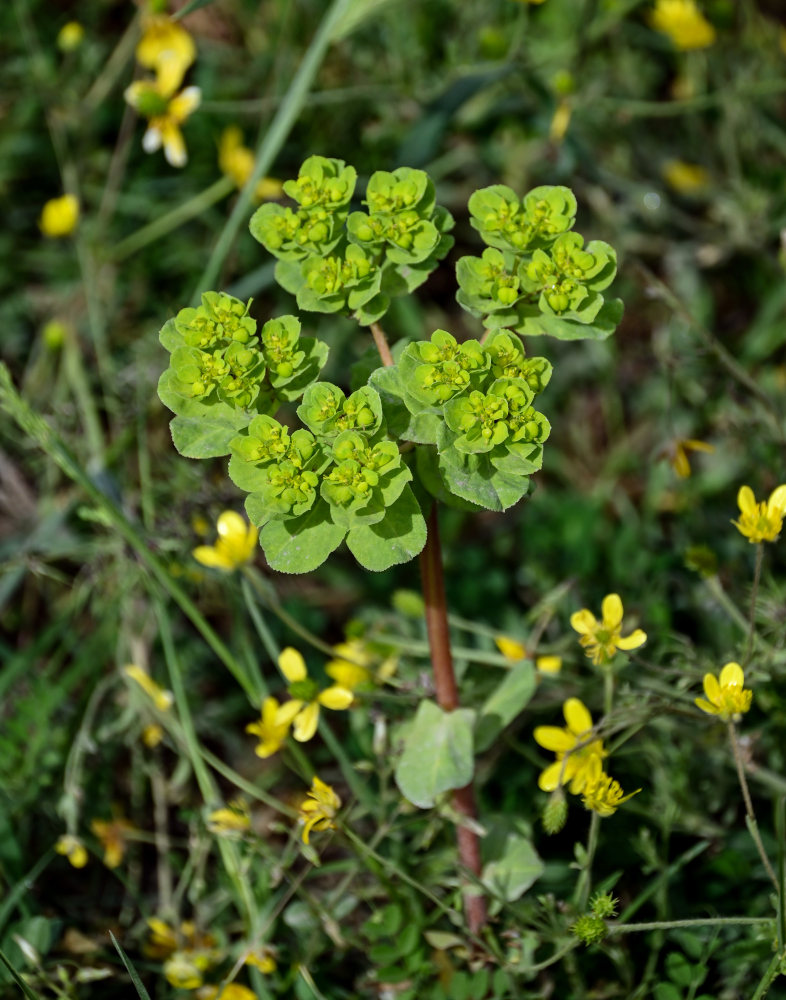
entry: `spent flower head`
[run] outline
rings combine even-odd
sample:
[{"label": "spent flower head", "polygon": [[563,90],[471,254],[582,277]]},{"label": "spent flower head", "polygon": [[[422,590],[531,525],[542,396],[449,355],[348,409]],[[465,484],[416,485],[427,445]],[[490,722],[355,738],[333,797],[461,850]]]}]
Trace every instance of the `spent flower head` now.
[{"label": "spent flower head", "polygon": [[563,712],[567,727],[537,726],[534,732],[534,739],[541,747],[556,753],[556,760],[539,775],[538,784],[541,790],[551,792],[568,783],[570,792],[574,794],[580,793],[586,784],[590,762],[594,759],[606,756],[602,740],[592,738],[593,724],[591,714],[583,703],[577,698],[570,698],[563,704]]},{"label": "spent flower head", "polygon": [[278,660],[279,667],[289,684],[288,691],[291,698],[276,711],[275,724],[281,726],[293,724],[293,737],[300,742],[305,742],[311,739],[316,731],[319,719],[320,705],[337,711],[349,708],[354,699],[353,692],[337,683],[321,691],[319,684],[309,676],[302,654],[292,647],[287,647],[281,653]]},{"label": "spent flower head", "polygon": [[588,609],[582,609],[571,616],[570,622],[573,629],[581,635],[579,641],[594,664],[603,666],[609,663],[617,650],[630,651],[638,648],[646,641],[647,635],[641,629],[637,629],[628,636],[621,637],[621,627],[623,616],[623,605],[618,594],[609,594],[602,601],[602,620],[598,621]]},{"label": "spent flower head", "polygon": [[226,510],[220,515],[217,522],[218,541],[212,546],[198,546],[192,553],[195,559],[206,567],[219,569],[225,572],[233,572],[251,560],[255,551],[258,538],[258,529],[253,525],[248,524],[241,515],[234,511]]},{"label": "spent flower head", "polygon": [[752,700],[752,690],[744,688],[744,672],[737,662],[729,662],[722,668],[718,677],[710,673],[704,674],[703,685],[705,697],[695,698],[695,704],[704,712],[717,716],[724,721],[737,720],[750,709]]},{"label": "spent flower head", "polygon": [[619,783],[604,772],[600,756],[593,754],[588,762],[585,773],[585,783],[582,793],[582,801],[585,807],[603,817],[608,817],[614,814],[620,805],[638,793],[641,789],[625,795]]},{"label": "spent flower head", "polygon": [[63,196],[47,201],[44,206],[39,221],[39,226],[44,236],[51,238],[57,238],[69,235],[77,226],[79,219],[79,201],[73,194],[64,194]]},{"label": "spent flower head", "polygon": [[341,806],[341,800],[332,787],[314,776],[311,789],[299,807],[299,816],[304,825],[302,833],[303,842],[308,844],[310,834],[312,830],[320,831],[330,829],[335,829],[334,819]]},{"label": "spent flower head", "polygon": [[685,50],[704,48],[713,44],[716,36],[714,27],[704,16],[694,0],[657,0],[650,16],[650,22],[653,28],[667,35],[678,49]]},{"label": "spent flower head", "polygon": [[740,511],[739,521],[731,521],[751,543],[759,543],[764,541],[773,542],[779,537],[783,524],[783,519],[786,512],[786,483],[774,488],[767,501],[757,503],[750,487],[743,485],[738,492],[737,500]]},{"label": "spent flower head", "polygon": [[91,823],[91,830],[101,843],[104,851],[104,864],[110,868],[117,868],[123,859],[127,848],[128,835],[135,830],[133,824],[123,817],[116,817],[109,821],[94,819]]}]

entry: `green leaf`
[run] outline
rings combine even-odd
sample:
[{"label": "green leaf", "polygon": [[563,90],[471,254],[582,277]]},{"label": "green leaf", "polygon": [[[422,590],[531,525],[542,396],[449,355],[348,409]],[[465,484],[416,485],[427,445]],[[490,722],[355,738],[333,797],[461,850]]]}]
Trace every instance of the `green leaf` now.
[{"label": "green leaf", "polygon": [[476,752],[483,752],[488,748],[503,729],[524,709],[531,699],[536,687],[536,673],[533,663],[527,659],[512,667],[505,675],[503,679],[481,708],[476,725],[475,738]]},{"label": "green leaf", "polygon": [[159,336],[160,343],[164,346],[167,351],[171,353],[178,348],[185,346],[185,340],[183,336],[177,329],[174,318],[170,318],[161,330]]},{"label": "green leaf", "polygon": [[[285,573],[305,573],[317,568],[340,544],[344,537],[346,529],[335,524],[330,517],[330,510],[324,501],[317,500],[313,508],[299,517],[269,521],[261,528],[259,540],[271,568]],[[265,512],[258,509],[259,499],[255,493],[246,500],[246,509],[251,522],[256,523]]]},{"label": "green leaf", "polygon": [[423,447],[416,449],[416,458],[415,458],[417,474],[420,483],[430,495],[442,503],[467,512],[478,512],[484,508],[457,496],[448,489],[440,473],[436,448],[430,447]]},{"label": "green leaf", "polygon": [[654,1000],[682,1000],[682,994],[673,984],[667,983],[656,984],[653,992]]},{"label": "green leaf", "polygon": [[501,857],[485,865],[482,874],[482,881],[490,890],[508,902],[513,902],[522,896],[544,872],[545,867],[528,838],[518,833],[510,833],[507,839]]},{"label": "green leaf", "polygon": [[439,454],[438,464],[440,473],[449,492],[465,500],[490,510],[503,511],[514,505],[528,492],[530,481],[526,475],[514,476],[501,472],[492,465],[488,454],[464,454],[449,446]]},{"label": "green leaf", "polygon": [[602,308],[591,323],[584,324],[544,314],[526,317],[516,328],[517,332],[527,336],[546,334],[561,340],[569,341],[581,339],[603,340],[612,335],[621,320],[624,310],[623,302],[619,299],[605,300]]},{"label": "green leaf", "polygon": [[434,702],[425,699],[420,704],[406,737],[403,753],[395,769],[395,780],[402,794],[415,805],[424,808],[433,807],[437,796],[444,792],[466,786],[471,781],[474,767],[472,733],[475,714],[472,710],[460,709],[446,713]]},{"label": "green leaf", "polygon": [[112,941],[124,965],[141,1000],[150,1000],[149,995],[135,968],[110,929],[109,933]]},{"label": "green leaf", "polygon": [[210,416],[175,416],[169,425],[174,445],[178,452],[185,457],[200,459],[225,456],[230,452],[229,444],[239,431],[248,424],[253,415],[232,408],[224,404],[220,403],[210,408]]},{"label": "green leaf", "polygon": [[173,20],[179,20],[192,12],[210,4],[214,0],[189,0],[182,8],[171,15]]},{"label": "green leaf", "polygon": [[422,550],[426,540],[426,525],[418,503],[410,487],[406,486],[400,496],[387,510],[382,521],[369,525],[365,524],[352,527],[347,536],[347,545],[359,563],[367,569],[379,572],[387,569],[394,565],[408,562]]}]

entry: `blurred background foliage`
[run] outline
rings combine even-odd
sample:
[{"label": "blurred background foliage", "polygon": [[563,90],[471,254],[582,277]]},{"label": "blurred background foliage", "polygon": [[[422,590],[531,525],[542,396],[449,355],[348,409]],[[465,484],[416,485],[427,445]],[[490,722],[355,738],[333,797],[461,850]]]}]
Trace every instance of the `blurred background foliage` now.
[{"label": "blurred background foliage", "polygon": [[[649,0],[486,0],[357,0],[339,26],[308,96],[269,173],[286,180],[311,153],[342,157],[359,168],[361,190],[372,171],[405,165],[427,169],[457,223],[452,256],[413,298],[396,302],[385,324],[391,340],[424,336],[439,326],[463,338],[481,333],[456,304],[452,262],[480,249],[465,206],[475,188],[503,182],[521,193],[538,184],[568,184],[578,196],[580,232],[612,243],[621,258],[616,290],[627,306],[622,326],[609,342],[537,344],[555,366],[542,406],[554,427],[532,497],[507,515],[445,513],[443,524],[449,603],[454,614],[526,640],[537,603],[553,594],[542,638],[566,659],[561,677],[541,686],[531,709],[480,763],[481,811],[536,827],[534,719],[555,723],[563,697],[578,693],[595,709],[599,699],[566,623],[571,612],[617,590],[651,637],[641,663],[652,721],[626,761],[625,787],[648,787],[617,817],[602,870],[625,872],[631,894],[705,840],[668,886],[656,880],[659,912],[688,912],[698,890],[706,905],[759,915],[764,891],[753,847],[741,832],[725,839],[737,807],[721,731],[684,738],[695,712],[685,692],[707,670],[739,656],[742,629],[724,602],[745,616],[754,552],[730,527],[741,482],[763,497],[784,478],[786,184],[786,18],[778,2],[706,0],[702,9],[716,31],[712,45],[685,52],[652,26]],[[183,126],[189,159],[182,170],[141,149],[142,124],[122,97],[133,76],[139,9],[126,0],[59,3],[13,0],[0,9],[0,256],[0,351],[24,397],[52,424],[102,491],[116,501],[221,635],[244,657],[261,657],[238,590],[199,568],[189,554],[221,509],[240,505],[221,461],[192,463],[175,455],[155,385],[166,360],[156,335],[164,320],[190,301],[238,194],[218,169],[222,130],[237,124],[251,150],[264,140],[328,4],[319,0],[214,0],[183,18],[199,52],[186,81],[202,88],[202,105]],[[142,647],[159,658],[148,573],[97,507],[4,416],[0,431],[0,883],[10,891],[50,849],[62,829],[57,809],[65,759],[77,738],[87,739],[82,809],[95,816],[122,800],[141,826],[149,805],[138,768],[141,750],[120,739],[123,697],[112,691],[91,735],[79,728],[98,686]],[[364,576],[341,552],[308,578],[270,577],[287,612],[331,644],[354,619],[373,631],[388,622],[422,640],[421,627],[390,607],[394,590],[419,586],[416,564]],[[129,924],[129,890],[98,864],[81,873],[59,861],[13,919],[69,922],[92,931]],[[173,625],[203,735],[216,755],[247,771],[246,706],[185,620]],[[757,668],[764,690],[751,717],[750,751],[782,773],[784,554],[769,546],[760,592],[759,625],[770,647]],[[768,960],[767,945],[740,934],[736,939],[675,941],[655,960],[681,991],[679,961],[712,962],[717,997],[747,996],[744,968]],[[569,883],[574,825],[555,838],[535,837],[547,867],[538,889],[505,910],[511,945],[526,953],[532,921],[547,928]],[[295,310],[291,297],[274,285],[272,263],[242,225],[221,266],[219,287],[254,301],[259,319]],[[332,958],[312,908],[284,932],[317,967],[325,996],[378,995],[354,979],[365,926],[353,917],[353,962]],[[633,996],[633,971],[647,961],[643,939],[586,959],[584,996]],[[303,324],[332,345],[326,376],[340,383],[370,343],[349,320],[308,315]],[[44,203],[67,189],[78,190],[82,216],[73,237],[45,240],[37,224]],[[424,825],[440,847],[417,857],[418,878],[441,885],[453,861],[450,836]],[[387,890],[419,926],[425,901],[398,885]],[[72,19],[85,27],[81,46],[63,53],[57,34]],[[469,697],[488,688],[482,670],[472,665],[464,678]],[[138,895],[149,893],[151,857],[130,879]],[[369,752],[360,726],[348,736],[355,760]],[[184,797],[177,820],[186,830],[195,806]],[[282,645],[293,637],[277,620],[269,626]],[[623,676],[621,697],[634,696],[635,677]],[[14,907],[0,903],[0,925],[6,929]],[[492,651],[492,639],[474,634],[467,641]],[[423,659],[405,675],[416,689]],[[711,444],[712,452],[689,450],[694,439]]]}]

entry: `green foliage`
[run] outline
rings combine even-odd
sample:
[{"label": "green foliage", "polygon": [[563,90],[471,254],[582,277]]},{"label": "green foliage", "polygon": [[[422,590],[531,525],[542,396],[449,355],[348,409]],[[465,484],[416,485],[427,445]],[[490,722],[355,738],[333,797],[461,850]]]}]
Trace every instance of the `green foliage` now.
[{"label": "green foliage", "polygon": [[472,735],[475,713],[467,709],[459,709],[446,713],[435,703],[425,699],[420,704],[406,735],[403,752],[395,771],[396,782],[403,795],[414,804],[422,808],[430,808],[435,804],[436,798],[444,792],[466,786],[471,781],[473,770],[473,742]]},{"label": "green foliage", "polygon": [[576,200],[569,188],[544,186],[533,189],[521,201],[510,188],[498,184],[473,193],[469,202],[471,221],[489,247],[478,257],[461,257],[456,268],[459,304],[473,315],[481,318],[488,329],[508,328],[527,336],[546,334],[563,340],[602,339],[612,334],[623,313],[620,300],[605,300],[601,293],[613,280],[616,273],[616,252],[603,241],[592,241],[585,247],[582,235],[570,230],[575,222]]}]

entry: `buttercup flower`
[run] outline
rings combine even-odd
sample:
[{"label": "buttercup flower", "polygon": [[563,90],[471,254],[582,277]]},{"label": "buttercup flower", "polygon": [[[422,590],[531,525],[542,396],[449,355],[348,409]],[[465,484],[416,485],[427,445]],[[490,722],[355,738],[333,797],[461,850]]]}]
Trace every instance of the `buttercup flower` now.
[{"label": "buttercup flower", "polygon": [[354,699],[352,691],[336,684],[320,692],[318,683],[308,676],[305,662],[301,654],[292,647],[287,647],[281,652],[278,662],[279,667],[289,683],[288,689],[291,699],[283,704],[278,710],[275,717],[275,724],[281,726],[293,723],[294,727],[293,735],[296,740],[303,742],[310,740],[316,731],[319,717],[320,705],[336,710],[348,709]]},{"label": "buttercup flower", "polygon": [[219,516],[217,523],[218,541],[212,546],[200,546],[193,550],[193,555],[196,560],[206,567],[219,569],[228,572],[233,572],[251,559],[255,551],[258,538],[258,531],[256,527],[247,523],[239,513],[227,510]]},{"label": "buttercup flower", "polygon": [[312,787],[299,807],[299,815],[304,824],[302,835],[303,842],[308,844],[311,830],[318,830],[335,829],[334,819],[341,806],[341,800],[331,786],[323,782],[315,776],[312,783]]},{"label": "buttercup flower", "polygon": [[66,856],[72,866],[79,869],[84,867],[87,863],[88,859],[88,854],[86,849],[78,837],[69,834],[65,834],[60,837],[55,845],[55,850],[58,854]]},{"label": "buttercup flower", "polygon": [[165,962],[163,968],[164,974],[169,984],[178,989],[195,990],[202,986],[204,979],[204,974],[211,964],[209,957],[201,953],[188,951],[176,951]]},{"label": "buttercup flower", "polygon": [[744,688],[744,672],[737,662],[729,662],[722,668],[718,677],[710,673],[704,675],[703,684],[705,698],[695,698],[695,704],[703,711],[717,716],[724,721],[735,720],[750,709],[752,698],[752,691]]},{"label": "buttercup flower", "polygon": [[674,446],[671,463],[676,474],[681,478],[687,478],[692,474],[687,452],[691,451],[699,451],[707,453],[714,453],[714,447],[710,444],[701,440],[691,439],[678,440]]},{"label": "buttercup flower", "polygon": [[60,30],[57,37],[57,45],[60,50],[64,52],[69,52],[78,48],[82,43],[84,36],[84,28],[78,21],[68,21]]},{"label": "buttercup flower", "polygon": [[260,721],[247,724],[246,731],[259,737],[260,741],[255,750],[256,755],[264,759],[270,757],[280,749],[287,737],[290,724],[289,720],[282,724],[276,721],[279,708],[279,703],[275,697],[269,696],[263,702]]},{"label": "buttercup flower", "polygon": [[186,72],[196,57],[196,49],[191,35],[179,23],[172,21],[167,15],[148,14],[143,21],[143,33],[136,49],[136,59],[143,67],[155,71],[157,84],[161,92],[171,95],[178,89]]},{"label": "buttercup flower", "polygon": [[115,868],[122,862],[127,846],[127,834],[135,829],[129,821],[122,817],[117,817],[111,821],[95,820],[91,821],[91,829],[101,843],[104,850],[104,864],[110,868]]},{"label": "buttercup flower", "polygon": [[337,657],[326,664],[326,672],[339,686],[354,692],[357,688],[368,688],[375,684],[383,684],[394,675],[398,665],[398,658],[394,656],[387,657],[376,667],[380,657],[362,639],[354,638],[333,647]]},{"label": "buttercup flower", "polygon": [[595,757],[601,759],[606,756],[602,740],[590,738],[593,724],[591,715],[585,705],[577,698],[569,698],[562,707],[567,727],[539,726],[534,731],[534,739],[541,747],[556,753],[556,761],[545,769],[538,778],[538,785],[541,790],[550,792],[565,784],[570,783],[569,791],[574,794],[580,793],[586,785],[590,760]]},{"label": "buttercup flower", "polygon": [[235,982],[231,982],[222,987],[212,984],[208,984],[198,989],[196,995],[199,1000],[257,1000],[257,994],[252,991],[249,987]]},{"label": "buttercup flower", "polygon": [[143,138],[143,149],[148,153],[154,152],[163,146],[166,159],[172,166],[183,167],[187,161],[187,153],[180,126],[200,106],[201,92],[198,87],[190,86],[173,96],[154,81],[140,80],[131,84],[125,91],[125,100],[148,120],[148,127]]},{"label": "buttercup flower", "polygon": [[123,672],[137,683],[151,699],[158,710],[162,712],[167,711],[173,703],[173,695],[170,691],[162,689],[140,666],[132,664],[124,667]]},{"label": "buttercup flower", "polygon": [[600,756],[592,755],[587,764],[585,778],[585,783],[582,793],[582,801],[585,807],[603,817],[611,816],[620,805],[642,790],[640,789],[625,795],[619,783],[603,771]]},{"label": "buttercup flower", "polygon": [[[254,155],[251,149],[244,146],[242,132],[237,126],[229,126],[222,133],[219,144],[219,166],[222,172],[231,179],[238,189],[244,187],[252,173],[254,165]],[[256,185],[254,191],[254,201],[275,200],[283,195],[283,183],[275,178],[264,177]]]},{"label": "buttercup flower", "polygon": [[67,236],[76,228],[79,218],[79,202],[73,194],[66,194],[58,198],[47,201],[43,208],[39,223],[39,227],[44,235],[51,238],[57,238]]},{"label": "buttercup flower", "polygon": [[712,25],[703,15],[694,0],[657,0],[655,7],[651,14],[650,22],[655,29],[668,35],[676,47],[682,50],[700,49],[711,45],[715,40],[715,31]]},{"label": "buttercup flower", "polygon": [[209,815],[207,821],[207,829],[212,833],[230,838],[240,838],[250,827],[250,816],[247,804],[241,801],[233,801],[226,806],[212,811]]},{"label": "buttercup flower", "polygon": [[786,484],[782,484],[774,490],[766,502],[757,503],[750,487],[744,485],[739,489],[737,500],[741,512],[739,521],[731,521],[752,544],[764,541],[774,542],[779,537],[783,524],[783,519],[786,512]]},{"label": "buttercup flower", "polygon": [[605,597],[602,603],[602,621],[598,622],[594,615],[587,609],[582,609],[571,616],[570,622],[573,629],[581,635],[579,641],[595,665],[606,665],[618,650],[628,651],[640,647],[646,640],[647,636],[641,629],[637,629],[625,638],[620,635],[620,628],[623,617],[623,606],[618,594],[610,594]]},{"label": "buttercup flower", "polygon": [[214,953],[215,940],[212,935],[198,931],[193,921],[183,921],[177,930],[158,917],[148,918],[147,923],[150,930],[150,935],[143,949],[145,956],[154,959],[165,959],[180,949],[180,953],[198,952],[210,955]]}]

